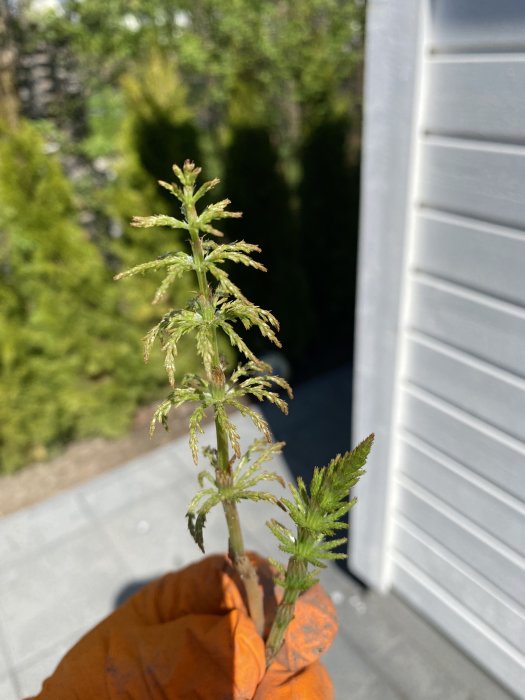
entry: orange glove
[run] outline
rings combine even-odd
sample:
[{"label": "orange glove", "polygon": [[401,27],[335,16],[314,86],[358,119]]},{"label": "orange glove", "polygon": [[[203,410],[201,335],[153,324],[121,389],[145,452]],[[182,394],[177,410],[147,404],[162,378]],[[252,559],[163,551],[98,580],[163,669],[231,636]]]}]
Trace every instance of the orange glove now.
[{"label": "orange glove", "polygon": [[[81,639],[64,657],[51,677],[45,681],[41,692],[32,700],[243,700],[331,700],[334,695],[329,675],[317,659],[330,645],[337,631],[334,606],[319,585],[302,595],[296,607],[296,616],[288,629],[285,644],[266,673],[264,643],[248,615],[245,603],[239,591],[237,576],[226,557],[215,555],[152,582],[144,587]],[[265,612],[269,621],[275,611],[275,600],[271,594],[271,572],[265,560],[254,558],[265,590]]]}]

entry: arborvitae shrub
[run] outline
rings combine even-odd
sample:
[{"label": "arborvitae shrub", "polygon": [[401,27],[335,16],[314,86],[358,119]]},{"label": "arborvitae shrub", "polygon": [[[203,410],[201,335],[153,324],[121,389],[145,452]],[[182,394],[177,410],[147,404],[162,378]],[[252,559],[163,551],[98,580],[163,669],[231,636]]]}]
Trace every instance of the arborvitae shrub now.
[{"label": "arborvitae shrub", "polygon": [[22,122],[16,130],[0,129],[0,396],[0,471],[11,471],[36,458],[44,458],[56,447],[74,438],[93,435],[114,436],[126,429],[142,391],[141,381],[142,364],[134,349],[137,345],[136,330],[120,314],[109,271],[99,252],[76,222],[72,193],[57,157],[46,153],[45,146],[34,125]]}]

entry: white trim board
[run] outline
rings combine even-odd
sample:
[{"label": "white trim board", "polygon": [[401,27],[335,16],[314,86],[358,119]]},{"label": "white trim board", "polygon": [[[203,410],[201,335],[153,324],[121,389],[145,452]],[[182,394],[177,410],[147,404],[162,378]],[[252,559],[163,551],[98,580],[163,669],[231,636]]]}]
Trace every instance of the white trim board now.
[{"label": "white trim board", "polygon": [[424,24],[427,3],[413,0],[397,3],[370,0],[368,4],[365,67],[364,120],[361,213],[356,319],[356,338],[354,371],[353,442],[357,442],[373,431],[377,437],[368,466],[371,478],[365,477],[356,489],[359,504],[352,510],[350,544],[350,569],[378,590],[387,590],[390,582],[387,557],[392,483],[392,428],[396,403],[394,394],[399,356],[398,332],[403,305],[408,234],[411,224],[409,212],[412,199],[411,184],[416,148],[421,64],[423,56]]}]

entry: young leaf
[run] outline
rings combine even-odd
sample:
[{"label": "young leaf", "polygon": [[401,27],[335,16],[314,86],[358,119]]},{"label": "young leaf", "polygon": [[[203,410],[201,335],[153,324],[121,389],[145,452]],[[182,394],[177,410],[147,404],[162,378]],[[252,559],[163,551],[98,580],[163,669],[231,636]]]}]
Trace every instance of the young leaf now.
[{"label": "young leaf", "polygon": [[189,441],[194,463],[198,464],[198,444],[197,431],[202,434],[203,432],[201,424],[205,414],[205,405],[199,404],[192,414],[189,421]]},{"label": "young leaf", "polygon": [[166,227],[182,229],[188,229],[188,224],[185,222],[166,215],[153,215],[155,216],[142,217],[136,216],[132,218],[131,225],[134,227],[141,228],[162,227]]},{"label": "young leaf", "polygon": [[[293,615],[293,609],[300,593],[315,583],[318,570],[325,567],[327,561],[345,557],[333,550],[345,542],[347,538],[326,539],[336,531],[347,526],[339,521],[355,502],[348,500],[349,489],[356,484],[361,475],[374,438],[372,433],[352,451],[336,457],[323,469],[316,468],[308,490],[303,480],[299,478],[297,488],[290,485],[293,501],[281,499],[296,527],[295,534],[275,520],[270,521],[267,525],[278,541],[280,550],[291,556],[283,577],[281,568],[277,581],[284,589],[283,599],[279,607],[267,641],[267,663],[270,664],[282,645],[286,628]],[[314,567],[313,571],[308,570],[309,566]]]}]

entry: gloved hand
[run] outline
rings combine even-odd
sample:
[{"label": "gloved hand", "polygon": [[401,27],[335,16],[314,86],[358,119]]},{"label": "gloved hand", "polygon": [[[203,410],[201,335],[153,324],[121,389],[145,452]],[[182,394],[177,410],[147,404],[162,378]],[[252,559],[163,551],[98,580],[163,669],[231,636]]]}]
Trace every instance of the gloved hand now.
[{"label": "gloved hand", "polygon": [[[334,606],[318,584],[301,597],[296,608],[296,616],[288,628],[285,644],[266,672],[264,643],[248,615],[246,606],[239,589],[237,575],[226,557],[215,555],[149,583],[82,638],[64,657],[51,677],[45,681],[41,692],[32,700],[247,700],[331,700],[333,696],[332,682],[318,658],[330,646],[337,630]],[[272,590],[271,571],[265,560],[253,556],[265,593],[265,612],[268,630],[276,605]]]}]

